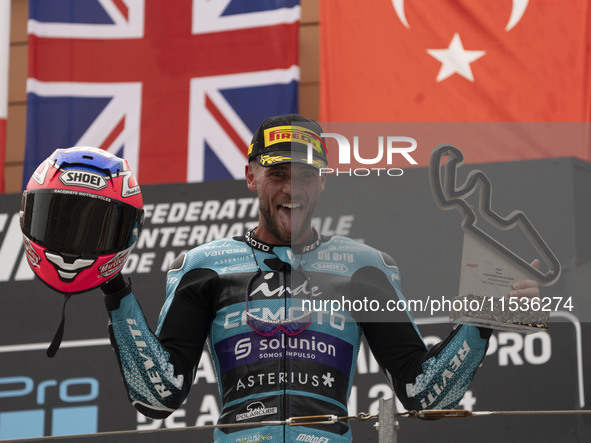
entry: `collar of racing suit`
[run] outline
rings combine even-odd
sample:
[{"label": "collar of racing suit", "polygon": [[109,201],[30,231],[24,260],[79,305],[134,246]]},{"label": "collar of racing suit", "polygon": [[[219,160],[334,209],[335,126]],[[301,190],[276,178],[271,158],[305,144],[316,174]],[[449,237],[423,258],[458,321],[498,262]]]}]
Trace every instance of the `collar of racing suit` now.
[{"label": "collar of racing suit", "polygon": [[242,240],[244,241],[253,248],[262,251],[272,253],[275,247],[287,247],[292,249],[293,253],[298,254],[303,254],[311,251],[319,247],[323,240],[316,229],[312,227],[312,235],[309,241],[303,244],[287,246],[283,245],[273,245],[259,240],[254,234],[256,227],[246,232]]}]

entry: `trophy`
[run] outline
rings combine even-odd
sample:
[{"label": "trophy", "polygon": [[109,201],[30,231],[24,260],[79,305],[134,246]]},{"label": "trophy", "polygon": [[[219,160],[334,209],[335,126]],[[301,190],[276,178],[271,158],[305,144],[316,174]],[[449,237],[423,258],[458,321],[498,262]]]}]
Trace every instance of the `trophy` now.
[{"label": "trophy", "polygon": [[[456,209],[463,215],[462,228],[464,234],[459,291],[459,295],[450,300],[450,321],[497,329],[529,333],[548,329],[550,312],[543,309],[541,304],[528,299],[519,300],[507,296],[515,282],[526,279],[533,279],[543,286],[549,286],[555,283],[560,275],[560,263],[529,220],[522,211],[516,210],[503,218],[491,209],[492,186],[488,178],[481,170],[471,170],[462,186],[457,184],[457,171],[463,164],[465,158],[459,149],[450,145],[438,145],[431,154],[429,171],[431,190],[438,206],[444,210]],[[540,258],[548,267],[547,272],[542,272],[521,257],[509,247],[485,231],[482,225],[488,225],[499,232],[520,229]],[[470,196],[477,198],[477,203],[471,204],[467,201]]]}]

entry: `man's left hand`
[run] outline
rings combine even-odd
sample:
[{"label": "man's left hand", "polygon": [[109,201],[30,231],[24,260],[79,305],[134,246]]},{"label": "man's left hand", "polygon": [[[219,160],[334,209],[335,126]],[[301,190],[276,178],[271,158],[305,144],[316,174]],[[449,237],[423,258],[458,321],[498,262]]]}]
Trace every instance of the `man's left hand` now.
[{"label": "man's left hand", "polygon": [[[526,279],[517,282],[513,284],[512,288],[509,292],[509,297],[523,298],[521,297],[532,299],[539,298],[539,285],[537,281],[530,279]],[[538,270],[540,267],[540,261],[536,258],[530,265]]]}]

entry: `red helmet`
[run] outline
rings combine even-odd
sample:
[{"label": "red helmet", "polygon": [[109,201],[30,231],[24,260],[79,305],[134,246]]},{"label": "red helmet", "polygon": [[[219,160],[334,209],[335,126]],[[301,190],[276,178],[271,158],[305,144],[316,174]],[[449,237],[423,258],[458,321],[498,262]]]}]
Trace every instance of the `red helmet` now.
[{"label": "red helmet", "polygon": [[35,274],[45,283],[58,292],[72,294],[87,291],[97,287],[116,275],[122,268],[128,256],[138,239],[143,222],[143,202],[140,188],[126,161],[101,149],[86,147],[76,147],[68,149],[58,149],[40,165],[32,176],[22,196],[20,215],[20,222],[28,261]]}]

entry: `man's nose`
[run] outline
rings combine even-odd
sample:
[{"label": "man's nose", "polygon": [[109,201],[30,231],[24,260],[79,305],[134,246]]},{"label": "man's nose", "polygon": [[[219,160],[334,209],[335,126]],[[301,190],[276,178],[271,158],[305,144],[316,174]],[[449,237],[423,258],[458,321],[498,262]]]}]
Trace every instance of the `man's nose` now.
[{"label": "man's nose", "polygon": [[286,194],[291,195],[291,190],[292,184],[291,179],[288,179],[284,181],[282,188],[282,192]]}]

